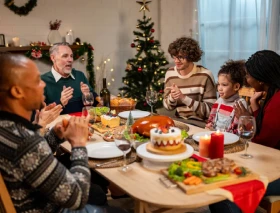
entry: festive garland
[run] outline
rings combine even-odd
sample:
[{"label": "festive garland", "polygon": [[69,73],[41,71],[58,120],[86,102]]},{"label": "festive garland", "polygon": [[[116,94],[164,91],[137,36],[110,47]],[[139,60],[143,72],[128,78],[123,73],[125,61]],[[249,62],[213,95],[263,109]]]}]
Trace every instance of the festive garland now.
[{"label": "festive garland", "polygon": [[[86,69],[89,75],[89,82],[93,89],[95,89],[95,79],[94,66],[93,62],[94,58],[93,52],[94,48],[90,45],[92,44],[84,43],[85,44],[81,45],[80,46],[77,50],[73,51],[73,57],[75,60],[79,58],[86,53],[87,53],[87,62]],[[26,56],[32,59],[41,59],[46,60],[50,62],[50,56],[48,50],[42,50],[40,46],[32,46],[30,50],[25,53]]]},{"label": "festive garland", "polygon": [[16,14],[21,15],[19,16],[23,15],[27,15],[36,5],[37,7],[37,0],[28,0],[28,2],[23,6],[19,7],[14,4],[14,0],[5,0],[5,3],[4,3],[6,7],[7,7]]}]

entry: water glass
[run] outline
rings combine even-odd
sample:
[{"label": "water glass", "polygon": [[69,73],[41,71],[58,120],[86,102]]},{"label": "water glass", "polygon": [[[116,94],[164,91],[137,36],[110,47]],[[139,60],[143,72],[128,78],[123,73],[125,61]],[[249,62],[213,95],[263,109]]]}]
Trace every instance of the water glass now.
[{"label": "water glass", "polygon": [[156,91],[148,90],[146,93],[146,99],[147,103],[151,106],[151,115],[153,115],[153,109],[154,103],[155,105],[158,100],[158,95]]},{"label": "water glass", "polygon": [[247,153],[248,143],[248,141],[252,139],[254,136],[256,132],[256,122],[254,117],[252,116],[242,116],[239,118],[238,125],[238,131],[240,138],[244,140],[245,142],[245,153],[240,155],[240,157],[247,159],[253,158],[253,156],[252,155]]}]

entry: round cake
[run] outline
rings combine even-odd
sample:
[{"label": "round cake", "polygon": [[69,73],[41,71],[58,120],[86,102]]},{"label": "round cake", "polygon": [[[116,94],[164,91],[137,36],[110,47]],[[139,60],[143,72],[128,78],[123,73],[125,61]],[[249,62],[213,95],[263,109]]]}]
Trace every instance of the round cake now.
[{"label": "round cake", "polygon": [[179,149],[180,148],[182,144],[182,140],[181,131],[179,128],[175,127],[169,127],[168,129],[166,128],[154,128],[150,130],[150,140],[154,147],[154,148],[166,151]]}]

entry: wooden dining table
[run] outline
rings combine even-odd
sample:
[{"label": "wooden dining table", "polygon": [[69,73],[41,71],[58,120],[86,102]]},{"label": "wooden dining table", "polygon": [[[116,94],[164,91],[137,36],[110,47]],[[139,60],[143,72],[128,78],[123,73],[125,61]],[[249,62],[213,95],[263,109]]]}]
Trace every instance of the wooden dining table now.
[{"label": "wooden dining table", "polygon": [[[158,179],[163,175],[158,171],[153,171],[146,168],[139,162],[135,162],[129,165],[133,168],[130,172],[124,173],[119,171],[118,168],[105,168],[99,169],[93,168],[104,177],[119,187],[132,197],[135,201],[135,213],[151,213],[150,206],[169,209],[172,208],[196,208],[201,207],[227,199],[225,197],[216,195],[211,195],[205,192],[188,195],[178,188],[166,188]],[[225,154],[226,157],[235,161],[237,165],[241,165],[248,168],[255,173],[261,176],[266,176],[269,182],[272,182],[280,177],[280,151],[278,150],[253,143],[249,143],[248,151],[255,156],[251,159],[244,159],[239,156],[241,152]],[[189,124],[189,129],[188,134],[191,135],[195,133],[206,131],[206,130]],[[66,151],[71,152],[71,146],[68,142],[64,142],[61,147]]]}]

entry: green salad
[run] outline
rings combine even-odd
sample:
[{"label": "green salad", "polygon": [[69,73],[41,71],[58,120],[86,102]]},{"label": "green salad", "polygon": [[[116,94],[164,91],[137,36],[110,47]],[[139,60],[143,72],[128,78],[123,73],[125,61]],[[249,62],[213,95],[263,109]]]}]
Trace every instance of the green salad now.
[{"label": "green salad", "polygon": [[92,116],[93,115],[96,114],[94,115],[100,116],[109,112],[110,110],[110,108],[106,107],[94,107],[90,109],[89,112]]}]

